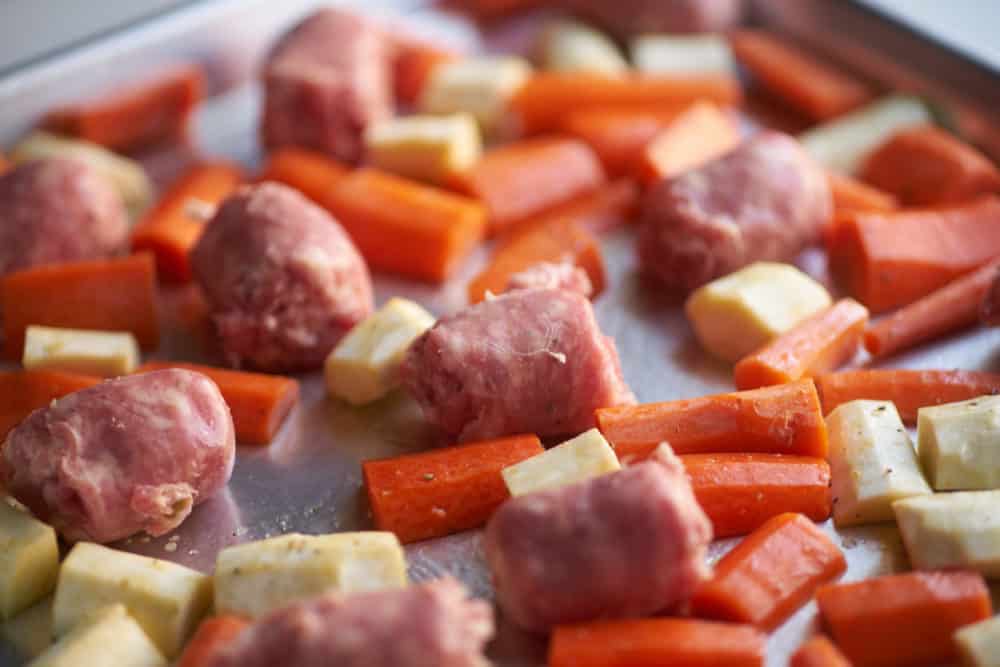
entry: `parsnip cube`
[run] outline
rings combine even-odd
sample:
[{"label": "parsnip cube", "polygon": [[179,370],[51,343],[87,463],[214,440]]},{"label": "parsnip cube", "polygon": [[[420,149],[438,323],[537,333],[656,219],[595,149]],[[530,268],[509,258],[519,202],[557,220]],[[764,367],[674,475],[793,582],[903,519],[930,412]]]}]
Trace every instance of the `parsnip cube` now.
[{"label": "parsnip cube", "polygon": [[1000,616],[993,617],[961,628],[954,635],[955,642],[963,658],[964,664],[973,667],[1000,667]]},{"label": "parsnip cube", "polygon": [[899,528],[912,565],[919,570],[958,568],[978,570],[989,578],[1000,578],[1000,491],[973,491],[919,496],[896,501],[893,506]]},{"label": "parsnip cube", "polygon": [[490,134],[502,129],[503,121],[507,118],[509,101],[532,74],[531,66],[522,59],[514,57],[495,58],[472,58],[441,64],[434,69],[417,105],[422,112],[434,114],[448,114],[466,112],[476,118],[485,133]]},{"label": "parsnip cube", "polygon": [[644,73],[677,76],[710,74],[735,74],[734,60],[728,43],[724,38],[716,36],[691,36],[654,34],[639,36],[632,41],[630,50],[632,61],[637,70]]},{"label": "parsnip cube", "polygon": [[59,568],[59,557],[57,539],[54,529],[4,501],[0,500],[0,618],[9,619],[49,594],[55,586]]},{"label": "parsnip cube", "polygon": [[932,486],[938,490],[972,490],[1000,488],[1000,396],[983,396],[970,400],[923,408],[918,411],[918,444],[921,461]]},{"label": "parsnip cube", "polygon": [[171,659],[175,657],[212,604],[212,577],[175,563],[111,549],[97,544],[81,542],[75,545],[63,563],[56,590],[53,612],[55,635],[64,635],[89,612],[114,603],[122,603],[164,655]]},{"label": "parsnip cube", "polygon": [[53,638],[52,627],[52,615],[53,597],[49,595],[4,623],[0,624],[0,637],[14,647],[20,656],[27,658],[34,658],[47,649],[52,643]]},{"label": "parsnip cube", "polygon": [[831,470],[834,523],[840,527],[894,520],[892,502],[905,498],[933,493],[922,474],[912,442],[893,403],[888,401],[857,400],[838,406],[826,419],[829,438],[829,459]]},{"label": "parsnip cube", "polygon": [[314,595],[330,590],[349,592],[398,588],[407,586],[406,561],[401,545],[393,533],[370,531],[316,536],[293,534],[230,547],[219,552],[215,573],[215,607],[217,613],[230,613],[248,616],[258,616],[297,599]]},{"label": "parsnip cube", "polygon": [[331,352],[325,363],[326,386],[330,394],[355,405],[363,405],[382,398],[398,385],[398,370],[411,343],[434,324],[435,318],[419,305],[406,299],[393,298],[376,312],[354,327]]},{"label": "parsnip cube", "polygon": [[598,429],[594,428],[535,456],[503,469],[501,474],[512,497],[575,483],[604,474],[620,470],[621,466],[614,451]]},{"label": "parsnip cube", "polygon": [[116,667],[166,667],[167,661],[144,631],[140,624],[130,615],[123,604],[114,604],[90,611],[66,635],[31,662],[28,667],[81,667],[95,665],[112,665]]},{"label": "parsnip cube", "polygon": [[793,266],[779,263],[758,262],[704,285],[691,294],[685,305],[687,316],[702,346],[711,353],[726,361],[735,362],[791,328],[807,317],[831,305],[831,297],[823,286]]},{"label": "parsnip cube", "polygon": [[629,70],[628,64],[616,45],[610,38],[599,31],[584,24],[573,20],[560,20],[554,22],[542,32],[538,50],[541,63],[545,69],[556,71],[575,71],[592,72],[611,75],[620,74]]},{"label": "parsnip cube", "polygon": [[437,184],[446,182],[450,176],[468,170],[479,160],[483,149],[479,129],[474,117],[465,112],[446,116],[413,116],[388,119],[369,126],[365,135],[368,160],[373,166],[411,178]]},{"label": "parsnip cube", "polygon": [[114,332],[60,328],[32,325],[26,329],[22,363],[25,368],[58,370],[98,376],[113,377],[132,373],[138,366],[140,358],[139,346],[134,336],[128,332]]}]

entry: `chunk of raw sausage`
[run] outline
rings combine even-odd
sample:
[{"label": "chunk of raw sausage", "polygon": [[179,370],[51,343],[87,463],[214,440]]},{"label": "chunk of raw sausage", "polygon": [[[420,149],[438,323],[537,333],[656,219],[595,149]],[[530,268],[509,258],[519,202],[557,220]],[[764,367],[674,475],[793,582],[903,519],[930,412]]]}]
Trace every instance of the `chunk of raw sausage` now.
[{"label": "chunk of raw sausage", "polygon": [[1000,325],[1000,270],[998,270],[996,276],[981,305],[980,313],[982,322],[990,326],[996,326]]},{"label": "chunk of raw sausage", "polygon": [[588,298],[593,295],[593,285],[587,273],[582,269],[569,262],[539,262],[511,276],[508,281],[507,291],[536,288],[563,289],[578,293]]},{"label": "chunk of raw sausage", "polygon": [[778,132],[764,131],[749,139],[732,152],[702,167],[658,184],[647,193],[643,206],[638,239],[638,252],[642,270],[671,288],[692,289],[756,261],[769,260],[790,260],[807,245],[818,240],[822,229],[832,215],[832,201],[826,175],[793,138]]},{"label": "chunk of raw sausage", "polygon": [[225,200],[204,231],[191,256],[193,272],[205,295],[228,362],[237,367],[247,365],[271,372],[319,367],[344,333],[371,313],[373,306],[372,287],[367,267],[347,234],[329,214],[289,187],[272,183],[242,187]]},{"label": "chunk of raw sausage", "polygon": [[743,0],[559,0],[561,5],[600,25],[622,39],[643,33],[691,33],[724,31],[739,22],[743,9]]},{"label": "chunk of raw sausage", "polygon": [[614,341],[600,332],[590,302],[579,294],[559,289],[524,289],[478,303],[440,321],[411,345],[402,369],[403,384],[422,406],[426,417],[450,438],[466,441],[530,432],[541,436],[575,434],[593,427],[596,408],[634,402],[634,397],[623,380]]},{"label": "chunk of raw sausage", "polygon": [[704,558],[712,535],[711,524],[696,501],[681,463],[663,444],[650,460],[615,472],[561,488],[519,496],[504,503],[486,527],[485,551],[501,608],[520,627],[542,633],[556,625],[605,618],[644,616],[673,608],[688,599],[696,587],[710,574]]},{"label": "chunk of raw sausage", "polygon": [[235,450],[233,422],[229,410],[216,385],[204,375],[185,370],[171,369],[113,379],[68,395],[34,412],[8,434],[0,456],[0,482],[15,497],[69,540],[114,541],[144,530],[155,537],[173,529],[187,517],[194,505],[212,496],[229,482]]}]

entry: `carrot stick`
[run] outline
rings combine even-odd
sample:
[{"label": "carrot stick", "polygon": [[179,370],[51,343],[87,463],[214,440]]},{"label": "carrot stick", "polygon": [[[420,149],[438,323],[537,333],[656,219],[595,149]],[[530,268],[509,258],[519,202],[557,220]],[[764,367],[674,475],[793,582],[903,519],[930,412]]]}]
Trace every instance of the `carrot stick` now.
[{"label": "carrot stick", "polygon": [[584,624],[560,626],[553,631],[548,660],[548,667],[692,667],[696,666],[731,667],[764,667],[766,636],[751,627],[679,618],[634,619],[596,621]]},{"label": "carrot stick", "polygon": [[569,261],[586,272],[593,286],[595,298],[604,289],[605,271],[600,246],[596,238],[570,219],[563,218],[513,234],[500,245],[491,259],[489,265],[470,282],[468,289],[469,303],[477,303],[484,298],[487,291],[497,295],[504,292],[511,276],[539,262],[559,263]]},{"label": "carrot stick", "polygon": [[843,573],[847,566],[843,554],[827,535],[801,514],[785,513],[769,519],[727,554],[716,564],[713,577],[699,587],[691,601],[693,615],[698,617],[753,625],[767,631],[775,629],[810,599],[818,587]]},{"label": "carrot stick", "polygon": [[157,313],[157,296],[155,263],[151,254],[143,253],[116,259],[45,265],[7,274],[0,283],[0,298],[2,302],[5,356],[10,359],[21,359],[26,327],[33,324],[59,327],[132,332],[143,349],[155,349],[159,342],[159,321]]},{"label": "carrot stick", "polygon": [[833,65],[824,62],[777,35],[759,30],[740,30],[730,36],[730,43],[736,57],[761,85],[791,107],[817,121],[827,120],[861,106],[872,99],[874,94],[871,88]]},{"label": "carrot stick", "polygon": [[986,156],[943,129],[928,125],[904,129],[893,136],[869,155],[862,167],[861,174],[863,179],[880,188],[895,195],[905,206],[931,206],[964,202],[985,194],[1000,192],[1000,171]]},{"label": "carrot stick", "polygon": [[514,234],[521,230],[568,220],[593,233],[602,233],[632,221],[639,204],[639,191],[634,181],[630,179],[619,179],[566,202],[516,225],[510,234]]},{"label": "carrot stick", "polygon": [[713,534],[716,539],[750,533],[772,518],[784,513],[795,512],[803,514],[814,521],[825,521],[831,512],[830,469],[826,461],[821,458],[772,454],[738,454],[690,454],[680,456],[692,485],[696,499],[713,524]]},{"label": "carrot stick", "polygon": [[499,439],[390,458],[363,462],[362,469],[367,493],[378,530],[392,531],[404,543],[439,537],[481,526],[509,495],[500,473],[503,468],[541,453],[543,449],[537,437],[532,434]]},{"label": "carrot stick", "polygon": [[1000,255],[1000,198],[990,197],[963,206],[944,209],[902,211],[895,213],[861,213],[837,224],[838,230],[830,239],[830,263],[834,273],[853,295],[875,314],[911,303]]},{"label": "carrot stick", "polygon": [[647,145],[642,152],[636,167],[639,179],[649,186],[661,180],[674,177],[710,161],[728,152],[740,143],[740,129],[735,117],[709,102],[698,102],[680,114]]},{"label": "carrot stick", "polygon": [[41,370],[22,370],[14,371],[0,372],[0,439],[4,438],[9,431],[36,409],[47,406],[53,400],[101,382],[102,378],[59,371]]},{"label": "carrot stick", "polygon": [[861,369],[821,375],[814,379],[822,402],[823,413],[828,414],[841,404],[859,399],[885,400],[894,402],[904,422],[912,424],[916,422],[917,410],[921,407],[961,401],[984,395],[1000,393],[1000,375],[981,371],[952,370],[866,369]]},{"label": "carrot stick", "polygon": [[835,215],[846,213],[871,211],[878,212],[886,212],[898,209],[898,201],[891,195],[878,189],[844,174],[828,170],[827,174],[833,200]]},{"label": "carrot stick", "polygon": [[318,204],[323,205],[334,188],[351,171],[348,167],[335,161],[323,154],[306,149],[294,147],[287,147],[276,150],[269,155],[266,163],[257,180],[278,182],[298,190],[304,195]]},{"label": "carrot stick", "polygon": [[699,100],[711,101],[723,106],[734,106],[740,103],[742,96],[739,82],[734,76],[709,74],[689,77],[676,77],[634,74],[620,77],[596,74],[546,72],[535,75],[518,90],[511,103],[512,112],[519,115],[523,131],[529,135],[558,129],[563,116],[569,112],[598,108],[603,109],[613,108],[662,110],[687,105]]},{"label": "carrot stick", "polygon": [[819,610],[836,643],[855,667],[927,666],[950,663],[959,656],[951,635],[960,627],[991,616],[990,593],[982,576],[978,573],[959,571],[946,572],[936,571],[889,575],[857,582],[829,585],[821,588],[817,594]]},{"label": "carrot stick", "polygon": [[606,182],[603,169],[593,151],[585,144],[577,140],[544,138],[516,142],[487,152],[476,166],[469,171],[456,177],[453,184],[458,191],[482,201],[489,213],[490,232],[495,234],[509,229],[516,224],[581,195],[593,191]]},{"label": "carrot stick", "polygon": [[178,283],[190,281],[192,276],[188,256],[190,250],[200,237],[205,221],[193,215],[191,209],[192,204],[206,204],[214,208],[243,180],[242,170],[238,166],[228,163],[216,162],[198,165],[192,168],[170,187],[153,210],[137,226],[132,233],[132,249],[136,252],[147,250],[153,253],[156,260],[159,275],[164,281]]},{"label": "carrot stick", "polygon": [[615,176],[631,175],[634,167],[646,145],[681,112],[684,108],[668,107],[661,109],[631,109],[614,107],[585,109],[581,111],[570,111],[560,119],[558,130],[585,142],[595,151],[608,174]]},{"label": "carrot stick", "polygon": [[596,418],[600,429],[622,459],[646,458],[663,440],[669,443],[677,454],[737,452],[775,453],[825,457],[827,452],[827,436],[816,388],[809,379],[780,386],[666,402],[607,408],[596,410]]},{"label": "carrot stick", "polygon": [[283,423],[299,400],[299,383],[294,379],[289,377],[232,370],[197,364],[171,361],[151,361],[142,365],[137,372],[146,372],[168,368],[182,368],[202,373],[215,382],[231,411],[237,440],[241,445],[265,445],[271,442]]},{"label": "carrot stick", "polygon": [[734,377],[737,388],[743,390],[786,383],[832,371],[853,358],[859,347],[868,319],[868,310],[852,299],[847,298],[808,318],[755,352],[740,360],[734,368]]},{"label": "carrot stick", "polygon": [[249,625],[249,621],[241,617],[232,615],[223,615],[206,618],[202,621],[197,630],[188,642],[183,653],[178,660],[177,667],[209,667],[213,662],[214,657],[219,650],[229,644]]},{"label": "carrot stick", "polygon": [[835,645],[824,635],[816,635],[802,644],[791,657],[789,667],[851,667],[851,664]]},{"label": "carrot stick", "polygon": [[119,90],[95,101],[72,105],[49,113],[42,121],[43,127],[59,134],[70,135],[117,150],[130,150],[169,140],[183,139],[186,134],[188,117],[203,96],[204,76],[200,67],[193,65],[183,65],[166,70],[148,80],[131,85],[127,90]]},{"label": "carrot stick", "polygon": [[354,172],[340,180],[326,199],[326,206],[347,230],[372,268],[430,282],[444,282],[480,241],[486,225],[486,212],[479,202],[367,167]]},{"label": "carrot stick", "polygon": [[454,52],[438,48],[416,40],[402,40],[397,43],[397,48],[393,64],[395,97],[399,103],[414,106],[419,99],[426,83],[434,69],[441,64],[457,60],[460,56]]},{"label": "carrot stick", "polygon": [[934,339],[949,333],[973,326],[979,322],[981,305],[998,274],[1000,261],[994,261],[962,277],[894,312],[868,328],[864,337],[866,348],[873,357],[884,357]]}]

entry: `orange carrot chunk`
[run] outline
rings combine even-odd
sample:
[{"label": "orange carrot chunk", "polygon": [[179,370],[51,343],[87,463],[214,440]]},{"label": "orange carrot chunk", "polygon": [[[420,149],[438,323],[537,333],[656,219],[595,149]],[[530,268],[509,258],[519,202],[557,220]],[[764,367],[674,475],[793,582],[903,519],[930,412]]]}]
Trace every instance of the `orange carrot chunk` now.
[{"label": "orange carrot chunk", "polygon": [[833,200],[835,215],[858,212],[886,212],[896,210],[899,202],[891,195],[863,182],[846,175],[830,171],[827,174]]},{"label": "orange carrot chunk", "polygon": [[870,87],[840,69],[813,56],[778,35],[759,30],[741,30],[731,35],[730,42],[736,57],[762,86],[793,108],[807,115],[815,121],[824,121],[861,106],[873,98],[873,92]]},{"label": "orange carrot chunk", "polygon": [[459,55],[451,51],[444,50],[416,40],[401,40],[398,44],[393,64],[393,79],[396,101],[406,105],[415,105],[421,96],[426,83],[433,71],[438,65],[459,59]]},{"label": "orange carrot chunk", "polygon": [[802,644],[791,657],[789,667],[851,667],[851,664],[843,654],[829,638],[824,635],[816,635]]},{"label": "orange carrot chunk", "polygon": [[41,122],[44,127],[59,134],[70,135],[120,151],[138,148],[165,141],[182,139],[186,136],[188,120],[191,112],[203,96],[204,76],[200,66],[185,65],[169,69],[146,81],[136,83],[94,101],[68,106],[49,113]]},{"label": "orange carrot chunk", "polygon": [[901,130],[873,151],[862,166],[861,177],[866,181],[896,196],[906,206],[930,206],[961,203],[989,193],[1000,193],[1000,171],[986,156],[943,129],[933,126],[921,126]]},{"label": "orange carrot chunk", "polygon": [[952,638],[954,631],[963,626],[989,617],[992,612],[989,591],[982,576],[975,572],[953,571],[949,572],[933,571],[890,575],[856,582],[830,585],[821,588],[816,595],[819,609],[825,623],[840,649],[855,667],[915,667],[948,664],[959,657]]},{"label": "orange carrot chunk", "polygon": [[639,179],[646,184],[653,184],[663,179],[672,178],[721,156],[736,147],[740,141],[740,129],[734,116],[709,102],[699,102],[680,114],[645,147],[637,164]]},{"label": "orange carrot chunk", "polygon": [[340,180],[326,199],[326,206],[348,231],[371,268],[430,282],[444,282],[482,239],[486,223],[485,209],[476,201],[367,167],[354,172]]},{"label": "orange carrot chunk", "polygon": [[511,234],[516,233],[521,230],[568,220],[593,233],[601,233],[631,222],[638,206],[639,196],[639,189],[633,180],[622,178],[566,202],[516,225]]},{"label": "orange carrot chunk", "polygon": [[646,145],[676,118],[684,109],[668,107],[663,109],[596,108],[568,112],[559,122],[559,131],[584,141],[595,151],[608,174],[615,176],[631,175]]},{"label": "orange carrot chunk", "polygon": [[743,390],[786,383],[832,371],[853,358],[859,348],[868,318],[868,310],[852,299],[847,298],[808,318],[755,352],[740,360],[734,368],[734,377],[737,388]]},{"label": "orange carrot chunk", "polygon": [[816,389],[811,380],[802,381],[748,391],[714,395],[691,399],[599,409],[596,413],[598,425],[621,459],[644,459],[664,440],[679,454],[738,452],[756,452],[825,457],[827,453],[827,434]]},{"label": "orange carrot chunk", "polygon": [[811,598],[818,587],[842,574],[846,568],[846,562],[842,552],[823,531],[800,513],[784,513],[769,519],[716,563],[713,578],[701,585],[692,599],[692,613],[697,617],[750,624],[767,631],[775,629]]},{"label": "orange carrot chunk", "polygon": [[237,442],[247,445],[266,445],[271,441],[299,399],[299,384],[295,379],[284,376],[238,371],[191,363],[168,361],[150,361],[140,367],[137,372],[146,372],[167,368],[182,368],[202,373],[216,383],[232,414]]},{"label": "orange carrot chunk", "polygon": [[893,401],[903,421],[911,424],[916,422],[919,407],[931,406],[961,401],[984,395],[1000,393],[1000,374],[979,371],[957,370],[869,369],[858,369],[816,376],[815,381],[822,402],[823,414],[827,415],[841,404],[860,399]]},{"label": "orange carrot chunk", "polygon": [[209,667],[213,662],[215,655],[223,648],[232,642],[249,624],[248,620],[238,616],[230,615],[207,617],[202,621],[197,630],[188,642],[177,663],[177,667]]},{"label": "orange carrot chunk", "polygon": [[101,382],[103,378],[51,370],[23,370],[0,372],[0,439],[4,438],[9,431],[36,409],[47,406],[53,400]]},{"label": "orange carrot chunk", "polygon": [[0,299],[2,303],[5,356],[9,359],[21,359],[26,327],[33,324],[59,327],[132,332],[143,349],[155,349],[159,342],[159,321],[157,313],[156,271],[153,256],[148,252],[117,259],[77,262],[40,266],[8,274],[0,282]]},{"label": "orange carrot chunk", "polygon": [[[712,522],[714,538],[720,538],[748,534],[761,526],[770,519],[783,513],[794,512],[803,514],[813,521],[825,521],[831,513],[830,470],[828,463],[820,458],[771,454],[690,454],[680,456],[692,485],[696,499]],[[776,567],[775,563],[769,563],[768,567]]]},{"label": "orange carrot chunk", "polygon": [[365,486],[378,530],[391,531],[404,543],[439,537],[482,526],[509,494],[501,475],[501,469],[541,453],[543,449],[538,438],[532,434],[505,438],[378,460],[365,461],[362,465]]},{"label": "orange carrot chunk", "polygon": [[278,182],[298,190],[305,196],[320,205],[324,205],[334,188],[351,170],[347,167],[323,154],[306,149],[294,147],[287,147],[274,151],[269,155],[266,163],[257,180]]},{"label": "orange carrot chunk", "polygon": [[699,100],[711,101],[722,106],[734,106],[740,103],[742,96],[739,82],[734,76],[711,74],[687,77],[636,74],[627,76],[613,76],[596,74],[548,72],[537,74],[527,81],[514,96],[511,105],[513,113],[518,114],[523,129],[528,135],[558,129],[563,117],[571,111],[597,109],[662,110],[687,105]]},{"label": "orange carrot chunk", "polygon": [[159,276],[165,281],[177,283],[190,281],[192,277],[188,254],[199,238],[204,227],[205,220],[191,207],[203,204],[215,207],[232,192],[243,179],[242,170],[234,164],[217,162],[198,165],[191,169],[170,187],[152,211],[137,225],[132,234],[132,249],[137,252],[145,250],[152,252],[156,260]]},{"label": "orange carrot chunk", "polygon": [[1000,198],[990,197],[963,206],[944,209],[914,210],[891,213],[859,213],[837,224],[838,230],[832,237],[829,248],[831,269],[850,292],[875,314],[911,303],[1000,255]]},{"label": "orange carrot chunk", "polygon": [[752,627],[678,618],[637,619],[597,621],[585,624],[558,626],[552,634],[547,667],[692,667],[696,666],[729,667],[763,667],[767,637]]},{"label": "orange carrot chunk", "polygon": [[592,150],[579,140],[546,138],[516,142],[490,151],[469,171],[455,178],[454,186],[458,191],[482,201],[489,213],[489,226],[491,234],[506,231],[516,224],[597,188],[606,182],[603,169]]}]

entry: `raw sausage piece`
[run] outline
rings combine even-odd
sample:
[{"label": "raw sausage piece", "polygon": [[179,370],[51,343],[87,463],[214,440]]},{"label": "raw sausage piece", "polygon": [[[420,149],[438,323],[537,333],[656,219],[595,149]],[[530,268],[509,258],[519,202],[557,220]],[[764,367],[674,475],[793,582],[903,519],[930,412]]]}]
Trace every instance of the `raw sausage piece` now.
[{"label": "raw sausage piece", "polygon": [[397,590],[346,594],[331,593],[289,605],[264,617],[242,633],[234,643],[216,655],[207,667],[273,667],[280,664],[307,667],[484,667],[489,664],[483,656],[482,649],[494,632],[492,608],[485,602],[469,599],[463,586],[451,578]]},{"label": "raw sausage piece", "polygon": [[743,10],[743,0],[618,0],[613,2],[608,0],[561,0],[562,6],[600,25],[620,38],[626,38],[643,33],[691,33],[723,31],[739,23]]},{"label": "raw sausage piece", "polygon": [[582,269],[569,262],[539,262],[511,276],[508,281],[506,291],[535,288],[562,289],[578,293],[587,298],[591,297],[593,293],[593,285],[587,273]]},{"label": "raw sausage piece", "polygon": [[172,530],[186,518],[194,505],[208,499],[228,483],[234,462],[234,429],[229,410],[216,385],[204,375],[178,368],[118,378],[72,393],[33,413],[7,435],[0,458],[0,482],[10,493],[69,540],[114,541],[144,530],[155,537]]},{"label": "raw sausage piece", "polygon": [[1000,271],[998,271],[993,283],[986,295],[982,303],[980,311],[981,318],[984,323],[991,326],[996,326],[1000,325]]},{"label": "raw sausage piece", "polygon": [[264,144],[271,149],[292,145],[318,150],[344,161],[355,163],[361,159],[364,147],[363,132],[368,125],[392,116],[391,67],[391,49],[384,35],[368,21],[354,14],[335,9],[323,9],[306,18],[281,39],[273,50],[264,71],[265,98],[261,132]]},{"label": "raw sausage piece", "polygon": [[48,158],[25,163],[0,176],[0,275],[42,264],[104,258],[117,253],[125,248],[129,226],[128,214],[118,193],[99,173],[83,162],[64,158]]},{"label": "raw sausage piece", "polygon": [[614,341],[600,332],[590,302],[579,294],[559,289],[528,289],[515,291],[478,303],[440,321],[413,343],[403,364],[403,384],[422,406],[426,417],[450,437],[463,441],[486,439],[530,432],[542,436],[575,434],[595,426],[594,412],[597,408],[632,403],[635,399],[622,378]]},{"label": "raw sausage piece", "polygon": [[373,311],[372,287],[367,267],[349,237],[330,215],[293,189],[272,182],[242,187],[224,201],[191,253],[193,274],[205,293],[226,358],[235,368],[245,364],[268,372],[318,368],[343,334]]},{"label": "raw sausage piece", "polygon": [[697,585],[710,575],[705,562],[706,549],[712,538],[711,524],[696,501],[681,463],[667,446],[661,445],[650,460],[591,480],[551,490],[519,496],[504,503],[486,527],[484,546],[500,605],[513,622],[530,631],[544,632],[556,625],[606,618],[643,616],[672,608],[688,599]]},{"label": "raw sausage piece", "polygon": [[638,239],[638,252],[642,270],[671,288],[692,289],[756,261],[769,260],[790,260],[807,245],[818,240],[822,229],[832,215],[832,200],[826,175],[793,138],[778,132],[764,131],[749,139],[732,152],[700,168],[660,183],[647,193],[643,206]]}]

